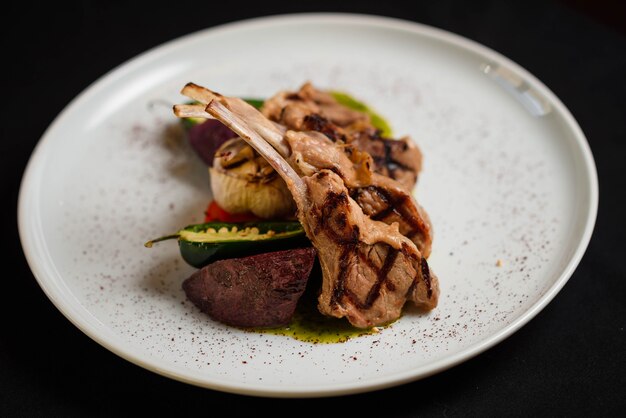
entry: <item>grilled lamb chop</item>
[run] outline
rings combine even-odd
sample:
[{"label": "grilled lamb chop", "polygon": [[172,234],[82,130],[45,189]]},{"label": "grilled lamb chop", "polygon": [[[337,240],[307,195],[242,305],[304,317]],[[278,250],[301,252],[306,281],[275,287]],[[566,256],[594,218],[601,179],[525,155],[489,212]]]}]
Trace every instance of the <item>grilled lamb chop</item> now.
[{"label": "grilled lamb chop", "polygon": [[[331,141],[328,137],[317,132],[301,132],[287,131],[284,126],[270,121],[257,111],[240,99],[225,97],[189,82],[182,90],[183,94],[202,103],[208,103],[215,98],[224,103],[236,114],[245,117],[247,123],[255,128],[265,140],[272,146],[301,174],[310,175],[322,169],[329,169],[342,177],[351,197],[359,204],[365,214],[377,220],[390,224],[394,222],[398,222],[400,232],[414,242],[424,258],[430,255],[432,240],[432,227],[427,214],[400,183],[384,175],[372,171],[373,163],[370,155],[351,144],[340,145]],[[212,117],[199,105],[192,108],[187,105],[177,105],[174,112],[179,116],[193,116]]]},{"label": "grilled lamb chop", "polygon": [[[312,174],[299,173],[280,155],[289,155],[289,146],[273,124],[263,117],[256,109],[239,99],[226,97],[206,91],[203,98],[210,98],[206,111],[239,135],[267,160],[284,180],[292,194],[298,210],[298,217],[318,253],[323,275],[322,289],[318,301],[318,308],[322,313],[340,318],[345,316],[352,325],[362,328],[386,324],[398,318],[406,301],[411,301],[420,308],[430,310],[437,305],[439,290],[437,277],[430,271],[427,262],[413,242],[401,234],[396,223],[388,224],[370,218],[350,195],[350,191],[340,175],[326,168],[319,169]],[[358,182],[361,177],[358,169],[351,180]]]},{"label": "grilled lamb chop", "polygon": [[417,307],[427,310],[434,308],[438,300],[439,291],[437,278],[431,273],[427,262],[411,241],[405,238],[394,226],[371,220],[349,196],[341,177],[327,169],[304,179],[308,189],[307,214],[300,215],[301,221],[307,223],[311,240],[318,251],[323,277],[321,293],[318,300],[318,309],[324,314],[337,317],[346,317],[352,325],[362,328],[385,324],[398,318],[406,301],[410,299]]},{"label": "grilled lamb chop", "polygon": [[380,131],[371,124],[369,116],[365,113],[353,110],[337,102],[331,94],[315,89],[310,83],[306,83],[296,92],[283,91],[264,102],[262,110],[263,114],[273,121],[277,122],[291,130],[304,131],[317,131],[323,133],[334,142],[347,143],[362,151],[369,153],[373,157],[374,163],[373,168],[375,172],[393,178],[403,185],[408,190],[412,190],[415,184],[422,165],[422,155],[419,149],[409,137],[398,139],[382,138]]},{"label": "grilled lamb chop", "polygon": [[350,197],[362,208],[364,213],[373,219],[389,224],[398,223],[400,232],[414,242],[424,257],[428,257],[431,251],[432,237],[432,227],[427,213],[398,182],[388,177],[371,171],[371,158],[368,153],[359,150],[350,144],[340,147],[318,132],[301,132],[287,131],[284,137],[292,152],[289,159],[299,172],[309,175],[322,169],[329,169],[340,176],[349,190]]}]

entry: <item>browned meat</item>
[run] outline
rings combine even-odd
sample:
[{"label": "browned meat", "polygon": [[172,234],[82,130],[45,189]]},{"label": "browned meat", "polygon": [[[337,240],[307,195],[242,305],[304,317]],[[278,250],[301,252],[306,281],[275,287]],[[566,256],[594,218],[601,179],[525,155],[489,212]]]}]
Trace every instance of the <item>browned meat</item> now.
[{"label": "browned meat", "polygon": [[365,131],[357,132],[350,136],[349,143],[362,150],[369,153],[373,158],[375,163],[374,168],[377,173],[393,178],[409,190],[412,190],[417,181],[418,175],[422,167],[422,153],[412,140],[408,137],[397,139],[382,138],[377,132],[372,133],[370,129]]},{"label": "browned meat", "polygon": [[385,177],[377,178],[384,181],[366,187],[350,189],[350,195],[370,218],[388,224],[397,223],[399,227],[399,232],[411,240],[426,259],[430,256],[432,244],[432,228],[430,220],[424,209],[416,202],[411,202],[411,198],[402,188],[385,187],[384,183]]},{"label": "browned meat", "polygon": [[214,319],[229,325],[244,327],[275,327],[289,324],[297,303],[304,290],[317,253],[313,248],[304,248],[266,253],[247,257],[217,261],[197,271],[183,283],[183,288],[189,300]]},{"label": "browned meat", "polygon": [[409,190],[413,189],[422,166],[422,155],[420,150],[409,137],[398,139],[383,138],[378,130],[371,124],[369,116],[364,113],[350,109],[338,103],[330,94],[315,89],[310,83],[305,83],[298,92],[280,92],[265,102],[262,110],[264,115],[270,119],[283,125],[292,130],[303,131],[317,131],[323,133],[334,142],[338,141],[353,145],[357,148],[370,154],[373,158],[373,168],[375,172],[393,178]]},{"label": "browned meat", "polygon": [[[385,324],[398,318],[406,301],[411,301],[418,307],[428,310],[437,306],[439,290],[437,277],[430,271],[427,262],[413,242],[401,234],[396,223],[389,224],[371,219],[351,197],[345,182],[359,182],[368,176],[361,176],[367,165],[365,160],[357,158],[363,165],[351,173],[342,173],[344,177],[328,169],[298,164],[296,152],[291,158],[302,172],[298,172],[278,153],[277,149],[290,146],[282,141],[282,133],[270,130],[271,122],[259,120],[256,110],[241,100],[215,94],[205,110],[229,127],[259,152],[283,178],[292,194],[298,209],[298,217],[318,253],[323,275],[322,289],[318,301],[319,310],[328,315],[347,318],[355,327],[368,327]],[[286,138],[299,133],[286,133]],[[377,175],[372,173],[372,179]]]},{"label": "browned meat", "polygon": [[322,169],[328,169],[338,174],[343,180],[349,191],[350,195],[362,209],[365,214],[376,220],[381,221],[387,224],[398,223],[400,233],[406,236],[415,243],[424,257],[428,257],[431,251],[432,237],[432,227],[428,216],[424,210],[398,182],[381,174],[373,173],[370,166],[371,158],[367,153],[354,148],[352,144],[340,147],[318,132],[299,132],[287,131],[285,138],[291,149],[292,153],[289,158],[293,166],[297,167],[302,174],[310,175]]},{"label": "browned meat", "polygon": [[264,102],[262,113],[271,120],[277,121],[290,122],[285,125],[291,129],[303,130],[295,127],[297,124],[301,124],[304,117],[308,115],[315,114],[328,119],[338,126],[345,127],[358,122],[365,122],[371,126],[369,116],[365,113],[354,110],[340,104],[328,93],[315,89],[311,83],[306,83],[296,92],[282,91]]},{"label": "browned meat", "polygon": [[323,283],[318,305],[320,311],[327,315],[347,318],[354,326],[363,328],[387,323],[398,318],[406,301],[410,300],[418,307],[429,310],[436,306],[439,292],[437,278],[431,273],[426,260],[411,242],[403,236],[392,226],[375,221],[364,215],[359,206],[349,196],[341,178],[328,170],[323,170],[304,180],[308,187],[310,205],[303,217],[312,233],[311,239],[318,252],[323,274]]}]

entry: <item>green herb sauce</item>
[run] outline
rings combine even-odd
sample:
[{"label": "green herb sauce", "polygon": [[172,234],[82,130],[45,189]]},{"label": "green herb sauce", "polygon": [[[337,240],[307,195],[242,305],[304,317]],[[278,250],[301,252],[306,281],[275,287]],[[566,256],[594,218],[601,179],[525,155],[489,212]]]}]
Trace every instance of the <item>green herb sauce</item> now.
[{"label": "green herb sauce", "polygon": [[316,344],[325,343],[342,343],[347,341],[352,338],[375,333],[375,329],[359,329],[351,326],[346,319],[341,319],[326,317],[320,314],[315,307],[312,311],[299,305],[289,326],[279,328],[257,329],[249,329],[249,331],[290,337],[300,341]]},{"label": "green herb sauce", "polygon": [[393,133],[390,124],[374,110],[364,103],[356,99],[349,94],[337,91],[331,91],[330,93],[337,102],[349,108],[368,114],[370,117],[371,122],[374,127],[380,130],[383,137],[390,138]]},{"label": "green herb sauce", "polygon": [[353,327],[346,318],[339,319],[322,315],[317,308],[317,290],[321,285],[321,272],[317,263],[312,272],[305,292],[299,301],[294,315],[291,321],[287,326],[274,328],[244,328],[247,332],[262,333],[290,337],[300,341],[316,344],[343,343],[353,338],[377,333],[379,328],[361,329]]}]

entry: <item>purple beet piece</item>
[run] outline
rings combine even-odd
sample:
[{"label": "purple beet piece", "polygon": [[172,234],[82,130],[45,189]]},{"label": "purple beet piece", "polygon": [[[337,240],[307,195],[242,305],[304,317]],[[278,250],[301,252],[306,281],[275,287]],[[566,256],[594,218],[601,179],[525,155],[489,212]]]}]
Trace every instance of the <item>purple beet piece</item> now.
[{"label": "purple beet piece", "polygon": [[188,132],[188,138],[192,147],[200,157],[207,165],[211,166],[213,162],[214,154],[221,145],[228,140],[237,136],[227,127],[217,120],[209,119],[204,122],[191,127]]},{"label": "purple beet piece", "polygon": [[275,327],[287,325],[293,316],[297,303],[305,289],[307,281],[316,257],[315,248],[301,248],[265,253],[252,256],[217,261],[202,268],[184,281],[182,286],[189,300],[215,320],[234,326],[245,327]]}]

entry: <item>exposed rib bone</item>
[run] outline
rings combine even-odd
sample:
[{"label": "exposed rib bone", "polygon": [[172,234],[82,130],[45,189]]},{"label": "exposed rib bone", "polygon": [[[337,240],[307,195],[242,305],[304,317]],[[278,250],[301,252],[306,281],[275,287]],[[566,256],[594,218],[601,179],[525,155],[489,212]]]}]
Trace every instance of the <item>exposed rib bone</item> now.
[{"label": "exposed rib bone", "polygon": [[185,85],[181,91],[182,94],[203,104],[207,105],[211,100],[215,99],[218,95],[214,92],[206,88],[190,82]]},{"label": "exposed rib bone", "polygon": [[197,118],[214,119],[211,115],[205,111],[206,105],[200,104],[178,104],[173,107],[174,114],[178,117],[183,118]]},{"label": "exposed rib bone", "polygon": [[[250,128],[248,123],[242,121],[236,113],[229,111],[227,107],[215,100],[211,100],[205,110],[223,123],[247,142],[251,146],[263,157],[268,161],[268,162],[285,181],[294,198],[301,197],[306,195],[306,186],[298,174],[276,150],[257,133],[254,129]],[[258,113],[251,105],[254,111]]]},{"label": "exposed rib bone", "polygon": [[266,118],[252,106],[243,100],[235,97],[228,97],[201,86],[191,83],[187,83],[181,91],[182,94],[203,104],[207,105],[214,100],[220,103],[237,115],[244,117],[253,123],[256,131],[280,153],[284,157],[289,156],[291,152],[283,137],[284,133],[286,129],[280,125],[270,121]]}]

